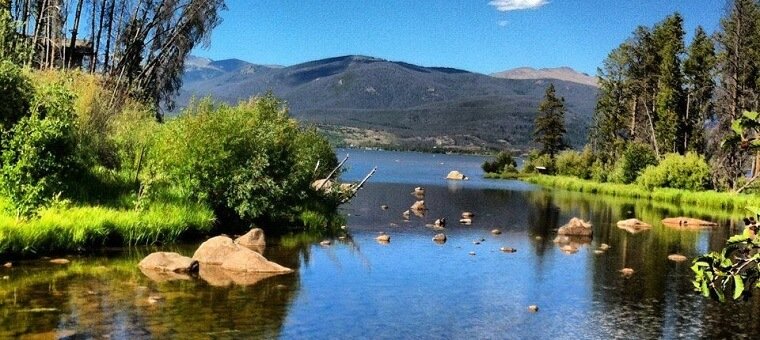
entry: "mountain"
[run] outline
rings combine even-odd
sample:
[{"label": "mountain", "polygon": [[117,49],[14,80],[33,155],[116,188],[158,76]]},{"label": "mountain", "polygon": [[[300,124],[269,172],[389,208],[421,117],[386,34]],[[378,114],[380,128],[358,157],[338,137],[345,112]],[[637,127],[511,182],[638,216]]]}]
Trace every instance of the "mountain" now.
[{"label": "mountain", "polygon": [[351,55],[308,62],[286,67],[257,65],[237,60],[212,61],[195,58],[186,68],[183,85],[177,103],[179,107],[186,105],[191,97],[209,96],[222,101],[233,103],[271,90],[276,96],[286,99],[292,116],[302,121],[315,125],[340,144],[366,146],[478,151],[487,148],[525,150],[532,145],[533,123],[539,104],[550,81],[554,83],[558,93],[566,99],[568,140],[576,147],[585,143],[597,92],[594,86],[558,79],[504,79],[457,69],[440,67],[427,67],[364,56]]},{"label": "mountain", "polygon": [[569,67],[549,68],[536,69],[528,67],[522,67],[491,74],[492,77],[508,79],[554,79],[561,80],[598,87],[598,82],[596,77],[589,76],[588,74],[578,72]]}]

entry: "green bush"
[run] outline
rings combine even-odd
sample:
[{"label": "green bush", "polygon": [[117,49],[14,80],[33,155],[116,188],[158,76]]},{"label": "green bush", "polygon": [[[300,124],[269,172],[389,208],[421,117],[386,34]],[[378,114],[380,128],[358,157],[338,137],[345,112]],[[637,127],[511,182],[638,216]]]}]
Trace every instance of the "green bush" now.
[{"label": "green bush", "polygon": [[491,161],[487,161],[482,164],[482,168],[484,172],[489,173],[517,173],[517,164],[510,152],[501,151],[497,154],[495,158]]},{"label": "green bush", "polygon": [[78,170],[76,153],[75,120],[73,106],[73,95],[58,85],[41,88],[34,98],[30,116],[23,117],[12,129],[10,138],[4,141],[2,156],[3,165],[0,171],[2,193],[11,200],[9,206],[18,217],[26,217],[34,214],[36,210],[64,191],[66,179]]},{"label": "green bush", "polygon": [[638,178],[636,182],[649,189],[658,188],[671,188],[697,191],[706,189],[709,185],[710,175],[710,169],[703,157],[693,152],[689,152],[684,156],[677,154],[669,154],[656,166],[650,166],[645,169]]},{"label": "green bush", "polygon": [[[297,220],[303,210],[313,208],[328,199],[318,196],[310,185],[313,180],[324,177],[338,163],[328,142],[313,130],[301,130],[296,121],[288,117],[287,111],[278,99],[270,95],[234,106],[217,105],[208,100],[191,104],[178,118],[168,121],[158,135],[155,146],[150,151],[151,166],[158,176],[163,176],[184,195],[192,199],[208,203],[220,219],[261,220]],[[337,204],[336,200],[331,202],[333,211]]]},{"label": "green bush", "polygon": [[574,150],[566,150],[559,153],[555,160],[556,172],[558,175],[571,176],[577,177],[583,179],[587,179],[591,177],[591,172],[594,159],[591,149],[587,146],[582,153]]},{"label": "green bush", "polygon": [[594,181],[602,183],[607,182],[609,177],[610,169],[601,159],[597,159],[597,160],[593,162],[590,173],[590,179]]},{"label": "green bush", "polygon": [[522,171],[526,174],[537,173],[536,167],[544,167],[548,170],[545,172],[550,174],[554,173],[554,163],[549,154],[542,154],[535,150],[530,152],[528,156],[523,165]]},{"label": "green bush", "polygon": [[2,103],[0,106],[0,127],[4,131],[10,130],[15,123],[22,117],[29,114],[30,103],[34,95],[34,89],[29,78],[25,76],[21,68],[8,61],[0,60],[0,98],[2,98]]},{"label": "green bush", "polygon": [[620,159],[615,164],[612,172],[608,178],[609,182],[629,184],[634,182],[642,170],[648,166],[657,164],[657,158],[653,150],[648,145],[637,143],[632,143],[627,146]]}]

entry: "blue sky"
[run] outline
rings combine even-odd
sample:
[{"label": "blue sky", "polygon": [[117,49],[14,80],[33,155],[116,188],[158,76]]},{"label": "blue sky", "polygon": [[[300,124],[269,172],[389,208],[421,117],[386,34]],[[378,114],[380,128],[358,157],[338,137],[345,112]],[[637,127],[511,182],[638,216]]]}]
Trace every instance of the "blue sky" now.
[{"label": "blue sky", "polygon": [[222,13],[224,21],[214,32],[208,49],[195,49],[193,54],[214,59],[237,58],[259,64],[291,65],[312,60],[350,54],[359,54],[429,66],[453,67],[486,74],[522,66],[543,67],[569,66],[592,75],[609,52],[627,38],[638,25],[650,26],[677,10],[684,16],[688,41],[697,25],[702,25],[709,33],[717,30],[726,5],[723,0],[379,0],[227,0],[228,10]]}]

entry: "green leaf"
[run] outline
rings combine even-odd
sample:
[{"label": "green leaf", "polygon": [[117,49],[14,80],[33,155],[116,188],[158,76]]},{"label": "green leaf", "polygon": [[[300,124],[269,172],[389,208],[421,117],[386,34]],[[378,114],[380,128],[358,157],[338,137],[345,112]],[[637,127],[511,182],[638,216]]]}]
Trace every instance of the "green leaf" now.
[{"label": "green leaf", "polygon": [[708,297],[710,296],[710,290],[708,286],[707,281],[702,281],[701,287],[701,291],[703,296]]},{"label": "green leaf", "polygon": [[745,209],[752,213],[756,216],[760,216],[760,207],[754,206],[747,206]]},{"label": "green leaf", "polygon": [[731,127],[734,132],[738,135],[742,135],[743,131],[743,128],[740,120],[734,120]]},{"label": "green leaf", "polygon": [[760,116],[760,114],[759,112],[751,111],[744,111],[743,114],[744,117],[750,120],[754,121],[758,119],[758,116]]},{"label": "green leaf", "polygon": [[744,283],[742,277],[739,275],[733,275],[735,286],[733,297],[735,300],[742,296],[742,294],[744,290]]}]

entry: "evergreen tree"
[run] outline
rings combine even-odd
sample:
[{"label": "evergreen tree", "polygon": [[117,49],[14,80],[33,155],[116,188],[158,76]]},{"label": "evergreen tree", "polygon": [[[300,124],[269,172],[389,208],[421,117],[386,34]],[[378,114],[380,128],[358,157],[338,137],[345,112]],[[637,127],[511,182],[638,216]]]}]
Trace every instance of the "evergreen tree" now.
[{"label": "evergreen tree", "polygon": [[593,119],[590,137],[590,143],[596,155],[605,163],[612,162],[619,156],[626,142],[634,136],[635,116],[628,107],[631,92],[629,78],[630,59],[629,55],[630,45],[623,43],[617,48],[613,50],[603,62],[603,67],[598,69],[599,93]]},{"label": "evergreen tree", "polygon": [[535,121],[534,138],[535,142],[542,145],[541,154],[547,154],[553,159],[558,152],[564,149],[568,146],[564,138],[566,132],[564,118],[565,109],[564,104],[564,98],[557,98],[554,84],[550,84],[546,91],[543,101],[539,105],[539,113]]},{"label": "evergreen tree", "polygon": [[656,141],[659,148],[658,153],[673,152],[683,153],[683,149],[679,147],[679,136],[683,134],[683,109],[684,97],[682,92],[683,82],[680,58],[684,51],[684,41],[683,19],[680,14],[675,13],[656,26],[653,33],[653,38],[659,57],[658,78],[655,102],[655,131]]},{"label": "evergreen tree", "polygon": [[696,30],[693,40],[688,49],[688,54],[683,66],[687,93],[685,112],[683,123],[682,148],[687,151],[695,151],[702,155],[706,152],[705,122],[710,119],[713,113],[713,103],[712,99],[715,86],[715,82],[713,77],[716,60],[713,42],[700,25]]}]

